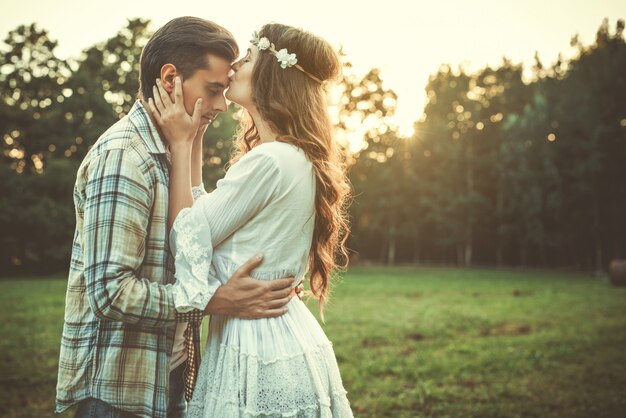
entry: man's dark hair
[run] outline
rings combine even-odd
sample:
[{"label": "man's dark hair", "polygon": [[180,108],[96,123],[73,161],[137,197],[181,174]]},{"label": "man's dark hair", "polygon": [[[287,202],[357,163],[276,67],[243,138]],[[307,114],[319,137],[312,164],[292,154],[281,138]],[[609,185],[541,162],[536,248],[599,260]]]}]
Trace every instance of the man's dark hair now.
[{"label": "man's dark hair", "polygon": [[208,68],[207,53],[223,58],[231,64],[239,54],[238,47],[234,38],[228,30],[210,21],[195,17],[180,17],[172,20],[156,31],[147,43],[142,52],[140,62],[140,71],[139,90],[145,101],[153,96],[152,88],[159,77],[162,66],[168,63],[172,63],[185,79],[191,77],[196,70]]}]

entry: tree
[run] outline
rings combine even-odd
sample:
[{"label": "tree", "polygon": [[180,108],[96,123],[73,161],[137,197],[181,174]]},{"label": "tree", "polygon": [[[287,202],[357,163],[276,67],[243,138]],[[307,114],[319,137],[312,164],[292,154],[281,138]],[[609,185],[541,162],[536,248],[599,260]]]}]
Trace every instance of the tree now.
[{"label": "tree", "polygon": [[626,194],[622,185],[626,170],[623,159],[626,154],[626,139],[624,103],[626,103],[626,46],[623,35],[624,21],[618,20],[614,34],[610,33],[608,20],[605,20],[598,30],[595,43],[585,48],[575,36],[571,44],[577,47],[579,56],[572,60],[561,84],[560,94],[556,101],[556,109],[559,126],[556,143],[558,147],[558,165],[567,186],[564,197],[565,207],[577,207],[576,211],[567,213],[568,224],[577,228],[570,229],[568,234],[579,246],[576,257],[594,265],[595,271],[603,271],[608,261],[606,253],[616,257],[624,254],[624,237],[626,233],[626,223],[622,217],[626,207]]},{"label": "tree", "polygon": [[[403,149],[403,140],[399,138],[397,126],[392,123],[392,118],[395,112],[397,97],[394,91],[383,88],[383,82],[379,69],[373,69],[361,77],[355,74],[350,63],[344,57],[344,73],[337,90],[333,92],[338,98],[336,136],[343,140],[343,146],[349,166],[349,175],[353,186],[355,198],[350,210],[353,225],[350,247],[371,257],[373,249],[378,250],[380,259],[389,264],[395,264],[399,240],[410,238],[413,229],[411,225],[414,214],[411,206],[407,204],[406,199],[409,187],[406,160],[407,156]],[[380,242],[385,243],[376,249]]]},{"label": "tree", "polygon": [[41,29],[35,24],[20,26],[9,33],[2,46],[6,52],[0,56],[0,126],[4,159],[16,173],[42,173],[44,162],[50,151],[50,145],[59,137],[54,128],[60,121],[59,105],[64,101],[66,92],[62,86],[71,75],[71,68],[55,56],[54,50],[57,46],[57,42],[49,38],[47,31]]},{"label": "tree", "polygon": [[429,100],[426,106],[423,120],[417,125],[415,141],[417,150],[426,158],[420,158],[421,163],[416,164],[416,175],[422,185],[419,197],[425,212],[424,222],[429,223],[436,238],[434,242],[445,254],[452,249],[458,264],[471,265],[474,251],[474,232],[481,213],[485,211],[488,202],[483,189],[485,171],[483,166],[488,154],[480,140],[481,123],[474,121],[481,105],[469,93],[476,81],[462,69],[455,73],[449,66],[442,66],[436,75],[432,75],[426,88]]}]

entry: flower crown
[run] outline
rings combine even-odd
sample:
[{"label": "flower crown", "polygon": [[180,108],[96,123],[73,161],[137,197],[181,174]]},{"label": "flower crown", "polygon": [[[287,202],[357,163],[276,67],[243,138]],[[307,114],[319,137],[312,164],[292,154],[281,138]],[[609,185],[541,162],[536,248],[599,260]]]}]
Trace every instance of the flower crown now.
[{"label": "flower crown", "polygon": [[324,83],[320,79],[307,72],[304,68],[297,63],[297,58],[295,53],[291,53],[285,48],[281,49],[277,51],[274,44],[270,42],[268,38],[264,37],[260,38],[257,32],[255,31],[252,36],[251,43],[259,48],[260,51],[266,50],[273,54],[277,59],[283,69],[290,67],[294,67],[306,75],[313,80],[321,84]]}]

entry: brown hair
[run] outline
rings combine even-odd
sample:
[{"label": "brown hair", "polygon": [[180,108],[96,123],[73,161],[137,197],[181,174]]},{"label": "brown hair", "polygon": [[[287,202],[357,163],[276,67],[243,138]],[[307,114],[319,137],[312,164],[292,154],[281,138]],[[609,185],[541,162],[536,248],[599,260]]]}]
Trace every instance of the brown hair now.
[{"label": "brown hair", "polygon": [[[302,149],[313,166],[316,180],[315,211],[315,220],[311,251],[309,258],[310,288],[313,295],[319,299],[321,314],[330,290],[331,275],[338,266],[345,267],[348,259],[345,245],[349,232],[346,210],[350,189],[345,172],[345,166],[338,146],[332,136],[325,91],[322,85],[295,68],[282,69],[273,54],[260,51],[252,75],[252,100],[260,115],[278,135],[277,141],[289,143]],[[306,71],[322,81],[334,79],[340,74],[341,66],[338,56],[328,42],[312,34],[296,28],[279,24],[267,24],[259,31],[259,37],[266,37],[275,44],[276,50],[287,48],[290,53],[296,53],[299,65]],[[235,142],[235,150],[231,164],[261,142],[251,117],[246,117]]]},{"label": "brown hair", "polygon": [[168,63],[175,65],[184,78],[191,77],[196,70],[208,67],[207,54],[212,54],[227,60],[230,64],[240,54],[235,40],[229,31],[213,22],[195,17],[180,17],[172,20],[157,30],[144,47],[140,60],[139,92],[145,100],[152,97],[152,87],[160,76],[161,67]]}]

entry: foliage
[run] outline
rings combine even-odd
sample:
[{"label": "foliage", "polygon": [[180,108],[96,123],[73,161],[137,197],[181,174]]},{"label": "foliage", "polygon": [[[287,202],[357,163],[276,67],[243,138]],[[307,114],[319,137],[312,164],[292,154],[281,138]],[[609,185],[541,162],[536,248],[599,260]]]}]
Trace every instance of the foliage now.
[{"label": "foliage", "polygon": [[[572,43],[579,53],[574,58],[544,65],[537,56],[530,79],[524,76],[524,67],[505,58],[498,67],[486,67],[472,73],[443,64],[426,85],[428,100],[422,116],[416,115],[415,137],[402,138],[393,122],[398,94],[384,86],[381,69],[374,68],[362,75],[356,74],[343,52],[344,73],[336,88],[329,90],[337,139],[345,155],[355,196],[350,211],[353,228],[349,243],[354,260],[375,260],[390,264],[405,262],[547,266],[571,266],[602,271],[611,259],[626,254],[626,163],[626,47],[621,19],[612,32],[607,19],[599,28],[594,44],[584,45],[574,36]],[[35,24],[20,26],[6,36],[0,58],[0,132],[2,151],[0,170],[0,227],[3,231],[0,243],[6,249],[0,257],[0,270],[4,275],[55,271],[67,266],[73,231],[72,187],[77,166],[98,137],[112,124],[128,112],[137,95],[140,51],[151,34],[148,20],[133,19],[114,36],[84,50],[77,59],[61,60],[54,54],[57,43]],[[239,116],[237,107],[233,105],[210,126],[205,136],[205,184],[210,190],[224,174]]]}]

